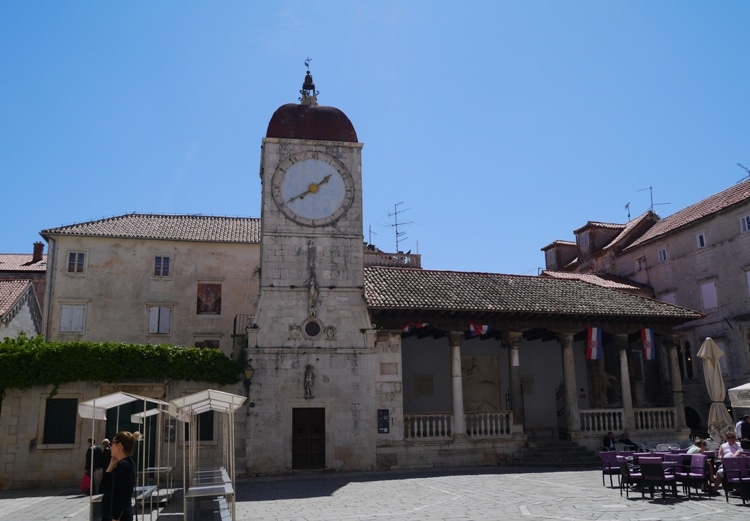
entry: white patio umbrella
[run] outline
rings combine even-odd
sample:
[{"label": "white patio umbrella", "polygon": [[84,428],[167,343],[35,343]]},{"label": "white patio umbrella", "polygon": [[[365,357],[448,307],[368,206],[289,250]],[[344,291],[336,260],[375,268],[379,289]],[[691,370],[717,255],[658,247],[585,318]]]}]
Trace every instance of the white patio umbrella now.
[{"label": "white patio umbrella", "polygon": [[723,440],[723,435],[729,430],[734,428],[734,423],[728,412],[724,403],[726,396],[726,390],[720,366],[720,359],[724,354],[718,345],[708,336],[701,346],[697,354],[704,362],[704,374],[708,393],[712,401],[709,411],[707,429],[711,437],[716,441]]}]

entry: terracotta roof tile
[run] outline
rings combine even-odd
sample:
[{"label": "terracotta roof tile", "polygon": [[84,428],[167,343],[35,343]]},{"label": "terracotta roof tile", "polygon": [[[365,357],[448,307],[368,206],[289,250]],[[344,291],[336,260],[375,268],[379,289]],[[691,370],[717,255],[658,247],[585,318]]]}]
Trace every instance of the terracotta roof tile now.
[{"label": "terracotta roof tile", "polygon": [[33,258],[33,254],[0,253],[0,272],[6,271],[41,272],[45,272],[47,256],[43,255],[42,260],[37,262],[32,262]]},{"label": "terracotta roof tile", "polygon": [[412,309],[537,314],[554,314],[572,316],[594,316],[641,317],[649,319],[670,319],[685,321],[700,318],[700,313],[654,300],[580,281],[545,277],[484,273],[423,270],[400,268],[366,267],[365,272],[365,296],[369,309],[407,310]]},{"label": "terracotta roof tile", "polygon": [[31,281],[25,280],[9,279],[11,280],[0,280],[0,317],[3,317],[13,306],[16,302],[32,285]]},{"label": "terracotta roof tile", "polygon": [[60,235],[71,236],[84,236],[193,241],[239,243],[260,243],[260,219],[256,218],[205,216],[197,215],[175,215],[137,214],[133,213],[104,219],[55,228],[46,229],[41,232],[44,237]]},{"label": "terracotta roof tile", "polygon": [[750,202],[750,180],[737,184],[723,191],[675,213],[659,221],[638,239],[625,249],[630,249],[667,234],[671,232],[738,204],[745,202]]}]

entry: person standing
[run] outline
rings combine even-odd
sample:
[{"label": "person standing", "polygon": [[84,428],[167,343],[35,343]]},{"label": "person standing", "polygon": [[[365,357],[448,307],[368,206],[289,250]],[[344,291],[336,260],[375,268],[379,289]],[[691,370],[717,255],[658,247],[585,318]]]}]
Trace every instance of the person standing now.
[{"label": "person standing", "polygon": [[[100,466],[102,470],[107,468],[109,464],[111,457],[111,450],[110,443],[109,439],[105,438],[101,440],[101,455]],[[100,482],[103,477],[103,471],[100,476],[97,472],[97,476]],[[101,487],[98,488],[101,490]]]},{"label": "person standing", "polygon": [[745,439],[750,440],[750,415],[746,414],[743,419],[743,421],[739,425],[739,429],[737,433],[736,433],[739,440]]},{"label": "person standing", "polygon": [[136,482],[136,465],[132,457],[133,450],[140,437],[140,432],[121,431],[115,435],[110,446],[111,450],[111,457],[109,463],[104,472],[101,484],[102,500],[102,521],[132,521],[134,512],[131,498]]},{"label": "person standing", "polygon": [[90,485],[94,494],[97,494],[96,483],[98,480],[98,476],[102,467],[101,463],[102,449],[96,443],[95,439],[90,438],[87,440],[88,446],[85,456],[85,464],[84,466],[85,472],[90,478]]}]

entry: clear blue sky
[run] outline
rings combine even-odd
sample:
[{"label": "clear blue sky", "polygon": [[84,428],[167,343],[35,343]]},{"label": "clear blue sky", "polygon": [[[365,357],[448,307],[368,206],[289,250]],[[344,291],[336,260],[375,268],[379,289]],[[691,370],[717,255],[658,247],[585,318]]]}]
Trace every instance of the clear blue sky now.
[{"label": "clear blue sky", "polygon": [[277,106],[297,101],[308,55],[321,104],[338,107],[350,117],[363,144],[364,237],[388,252],[397,248],[392,214],[398,202],[404,227],[399,248],[422,253],[424,268],[533,274],[545,263],[540,248],[557,239],[573,240],[573,230],[590,221],[627,222],[627,202],[634,217],[650,208],[649,186],[656,210],[663,217],[728,187],[748,175],[736,163],[750,167],[750,1],[719,1],[450,1],[136,1],[122,2],[5,0],[0,3],[0,105],[1,253],[30,252],[42,229],[132,212],[259,217],[260,211],[259,155],[268,122]]}]

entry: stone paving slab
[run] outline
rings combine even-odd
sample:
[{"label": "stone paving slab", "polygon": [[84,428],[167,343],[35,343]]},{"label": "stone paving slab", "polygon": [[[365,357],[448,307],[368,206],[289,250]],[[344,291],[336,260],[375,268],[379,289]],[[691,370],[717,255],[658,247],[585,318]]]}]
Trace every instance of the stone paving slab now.
[{"label": "stone paving slab", "polygon": [[[237,485],[236,520],[269,521],[484,521],[508,520],[529,521],[541,520],[564,521],[640,521],[710,519],[729,521],[750,519],[750,506],[743,506],[740,498],[711,497],[664,499],[659,495],[642,499],[640,492],[631,493],[630,499],[620,496],[619,488],[602,487],[600,470],[573,470],[515,469],[483,467],[435,472],[393,472],[387,473],[307,474],[281,477],[239,479]],[[71,490],[48,490],[0,492],[0,521],[89,521],[88,497]],[[149,520],[175,521],[182,519],[182,500],[179,492],[171,504],[160,511],[144,515]]]}]

